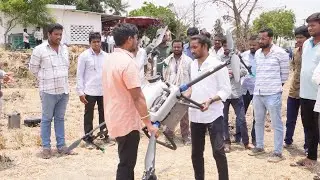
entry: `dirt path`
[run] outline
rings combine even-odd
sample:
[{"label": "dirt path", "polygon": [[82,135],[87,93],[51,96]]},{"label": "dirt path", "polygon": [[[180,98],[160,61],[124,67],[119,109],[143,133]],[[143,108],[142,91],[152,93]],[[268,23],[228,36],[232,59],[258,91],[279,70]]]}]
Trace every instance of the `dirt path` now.
[{"label": "dirt path", "polygon": [[[56,156],[49,160],[42,160],[38,155],[40,148],[39,127],[30,128],[22,125],[20,130],[7,130],[7,118],[3,115],[0,122],[0,132],[5,139],[4,149],[0,150],[0,154],[10,157],[13,161],[13,165],[8,168],[0,170],[0,179],[10,180],[11,179],[67,179],[73,180],[86,179],[91,180],[114,179],[118,161],[117,150],[117,146],[106,146],[106,151],[104,154],[97,150],[88,150],[84,148],[79,148],[75,150],[80,154],[76,156],[58,157]],[[296,149],[290,150],[284,150],[285,160],[277,164],[267,163],[267,156],[255,157],[248,156],[248,152],[241,145],[232,145],[233,149],[231,153],[227,154],[228,160],[230,179],[239,180],[290,180],[303,180],[312,179],[314,174],[308,170],[301,168],[293,168],[288,165],[303,156],[303,132],[300,118],[297,124],[296,132],[294,137]],[[160,180],[189,180],[193,179],[193,170],[191,160],[191,148],[178,143],[178,149],[174,151],[157,146],[156,165],[156,172]],[[4,113],[11,113],[14,109],[22,114],[22,119],[32,116],[40,116],[40,103],[38,89],[4,89],[5,103]],[[66,136],[68,144],[82,135],[83,127],[83,108],[79,101],[75,93],[72,89],[66,117]],[[207,136],[206,143],[205,159],[206,179],[209,180],[217,179],[217,172],[210,145]],[[146,137],[142,137],[139,149],[138,161],[135,170],[135,175],[136,179],[141,179],[144,168],[144,157],[146,152],[148,141]],[[265,143],[267,152],[272,152],[273,144],[273,131],[269,132],[265,132]],[[286,99],[284,94],[283,103],[283,121],[285,121],[285,105]],[[251,114],[248,114],[248,127],[251,127]],[[54,132],[51,139],[54,148],[55,143]],[[98,120],[96,115],[94,122],[97,124]],[[4,140],[0,139],[0,145],[3,144]],[[234,120],[234,116],[230,119]]]}]

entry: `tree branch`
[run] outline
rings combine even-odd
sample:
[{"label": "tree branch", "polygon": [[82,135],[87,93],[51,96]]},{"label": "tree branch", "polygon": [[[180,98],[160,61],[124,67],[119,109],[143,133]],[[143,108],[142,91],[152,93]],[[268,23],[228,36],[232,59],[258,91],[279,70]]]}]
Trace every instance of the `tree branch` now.
[{"label": "tree branch", "polygon": [[[251,0],[247,0],[246,3],[241,4],[239,7],[239,13],[241,14],[243,10],[247,7]],[[242,6],[244,7],[241,7]]]},{"label": "tree branch", "polygon": [[214,3],[221,3],[230,8],[231,9],[233,9],[233,7],[225,1],[221,0],[214,0]]},{"label": "tree branch", "polygon": [[253,4],[250,10],[249,11],[248,16],[247,14],[247,19],[245,23],[245,26],[248,26],[250,19],[252,13],[255,8],[258,1],[259,0],[254,0]]}]

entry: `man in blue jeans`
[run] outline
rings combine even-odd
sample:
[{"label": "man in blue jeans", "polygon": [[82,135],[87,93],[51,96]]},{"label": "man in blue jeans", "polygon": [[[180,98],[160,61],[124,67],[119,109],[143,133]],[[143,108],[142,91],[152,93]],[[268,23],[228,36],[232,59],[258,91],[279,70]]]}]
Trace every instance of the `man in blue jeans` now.
[{"label": "man in blue jeans", "polygon": [[[231,84],[232,90],[231,95],[224,102],[224,107],[223,111],[224,115],[224,127],[225,149],[225,153],[229,153],[231,149],[231,143],[229,129],[229,108],[231,104],[236,114],[236,126],[238,126],[239,127],[241,136],[245,149],[251,149],[251,145],[249,143],[248,131],[246,122],[244,104],[241,91],[241,84],[240,82],[236,82],[233,76],[233,73],[231,69],[231,65],[228,65],[229,76]],[[223,49],[224,49],[224,53],[220,58],[222,62],[225,62],[231,58],[230,53],[230,49],[227,48],[227,42],[225,37],[222,41]],[[240,76],[242,77],[246,75],[246,71],[244,67],[243,66],[239,66]],[[232,59],[234,60],[238,60],[240,65],[240,60],[239,58],[237,59]],[[233,56],[238,57],[238,56],[234,54]]]},{"label": "man in blue jeans", "polygon": [[68,151],[65,143],[65,139],[64,118],[69,97],[68,76],[69,63],[68,50],[66,46],[61,44],[61,40],[63,29],[62,25],[58,24],[52,24],[48,26],[48,42],[41,44],[34,49],[32,54],[29,66],[30,70],[37,78],[39,82],[39,87],[42,106],[41,135],[43,151],[41,156],[45,159],[49,159],[51,156],[51,147],[50,143],[51,129],[51,125],[52,117],[54,120],[54,128],[56,137],[58,153],[63,154],[75,154],[69,151]]},{"label": "man in blue jeans", "polygon": [[255,55],[256,63],[256,77],[253,100],[254,114],[256,122],[255,124],[256,140],[256,146],[249,155],[254,156],[265,153],[264,148],[264,132],[266,111],[268,111],[270,115],[272,124],[274,131],[274,152],[268,160],[268,162],[273,162],[275,163],[283,160],[282,152],[283,148],[283,124],[281,119],[282,87],[289,75],[289,55],[281,48],[272,43],[273,39],[273,31],[268,28],[260,31],[259,36],[259,42],[261,49],[258,50]]},{"label": "man in blue jeans", "polygon": [[[299,111],[300,105],[300,98],[299,94],[300,90],[300,73],[301,69],[302,49],[303,43],[310,37],[307,26],[302,26],[295,29],[295,31],[296,43],[297,47],[294,51],[293,55],[293,59],[290,64],[293,71],[294,72],[293,77],[289,91],[289,93],[287,101],[287,114],[286,129],[285,140],[284,138],[285,143],[284,147],[287,148],[292,148],[293,138],[296,123]],[[306,154],[308,152],[306,143],[307,141],[306,133],[306,129],[304,128],[305,141],[304,148]]]}]

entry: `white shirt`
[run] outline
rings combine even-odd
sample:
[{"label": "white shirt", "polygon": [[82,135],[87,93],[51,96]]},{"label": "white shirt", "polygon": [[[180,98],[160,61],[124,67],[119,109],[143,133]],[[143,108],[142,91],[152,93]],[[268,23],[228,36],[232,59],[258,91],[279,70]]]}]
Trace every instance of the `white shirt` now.
[{"label": "white shirt", "polygon": [[76,90],[79,96],[81,96],[85,94],[87,95],[94,96],[101,96],[103,95],[102,86],[102,74],[103,62],[105,61],[107,57],[107,53],[101,50],[99,54],[97,55],[91,48],[81,53],[78,59],[77,74],[77,83]]},{"label": "white shirt", "polygon": [[112,36],[107,36],[107,43],[110,44],[115,44],[114,37]]},{"label": "white shirt", "polygon": [[25,32],[23,32],[23,42],[29,43],[29,34]]},{"label": "white shirt", "polygon": [[34,34],[35,39],[38,40],[42,40],[43,38],[43,33],[40,31],[35,31]]},{"label": "white shirt", "polygon": [[69,92],[68,80],[69,60],[69,55],[67,46],[61,44],[59,47],[58,53],[52,49],[48,42],[45,42],[38,46],[36,46],[32,53],[30,61],[29,66],[30,71],[38,78],[40,91],[45,93],[52,94],[68,94]]},{"label": "white shirt", "polygon": [[[191,122],[198,123],[210,123],[212,122],[221,116],[223,116],[223,111],[224,105],[222,101],[225,101],[231,93],[231,86],[228,71],[229,70],[225,67],[213,74],[207,77],[201,81],[195,84],[191,87],[192,89],[191,99],[195,100],[197,102],[202,103],[217,95],[223,100],[221,101],[214,102],[210,105],[208,110],[202,113],[199,109],[189,108],[189,118]],[[222,64],[219,60],[209,55],[207,59],[203,63],[200,68],[198,65],[198,60],[194,60],[191,65],[191,80],[195,79],[206,72]]]},{"label": "white shirt", "polygon": [[190,82],[190,66],[193,61],[191,58],[186,55],[183,52],[179,59],[175,59],[174,54],[172,54],[167,58],[164,60],[165,64],[163,70],[163,77],[165,81],[175,85],[181,86],[180,85]]},{"label": "white shirt", "polygon": [[142,48],[139,48],[139,49],[135,58],[138,64],[139,70],[139,75],[142,83],[143,81],[144,83],[145,75],[144,70],[144,66],[147,65],[147,55],[146,51]]},{"label": "white shirt", "polygon": [[220,57],[224,55],[224,48],[222,47],[216,52],[214,48],[212,47],[213,48],[209,49],[209,55],[210,55],[219,59]]}]

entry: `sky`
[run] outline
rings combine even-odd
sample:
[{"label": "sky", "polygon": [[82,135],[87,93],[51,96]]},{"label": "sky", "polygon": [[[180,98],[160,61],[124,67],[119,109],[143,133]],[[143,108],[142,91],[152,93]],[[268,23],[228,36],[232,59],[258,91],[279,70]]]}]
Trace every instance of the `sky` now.
[{"label": "sky", "polygon": [[[253,15],[253,18],[258,17],[261,12],[266,11],[273,10],[279,8],[284,8],[293,10],[296,16],[296,26],[303,25],[304,21],[307,17],[313,13],[320,11],[319,4],[320,0],[259,0],[258,2],[259,9],[257,9]],[[227,9],[222,7],[219,8],[214,5],[203,4],[196,7],[196,14],[200,17],[199,28],[205,28],[209,31],[211,31],[213,27],[215,20],[228,13]],[[177,8],[178,12],[184,13],[186,9],[190,9],[191,13],[193,0],[127,0],[130,6],[127,11],[130,11],[136,9],[142,6],[144,1],[152,2],[157,5],[165,6],[169,4],[169,3],[173,3]],[[196,4],[198,3],[200,4],[205,0],[196,0]]]}]

